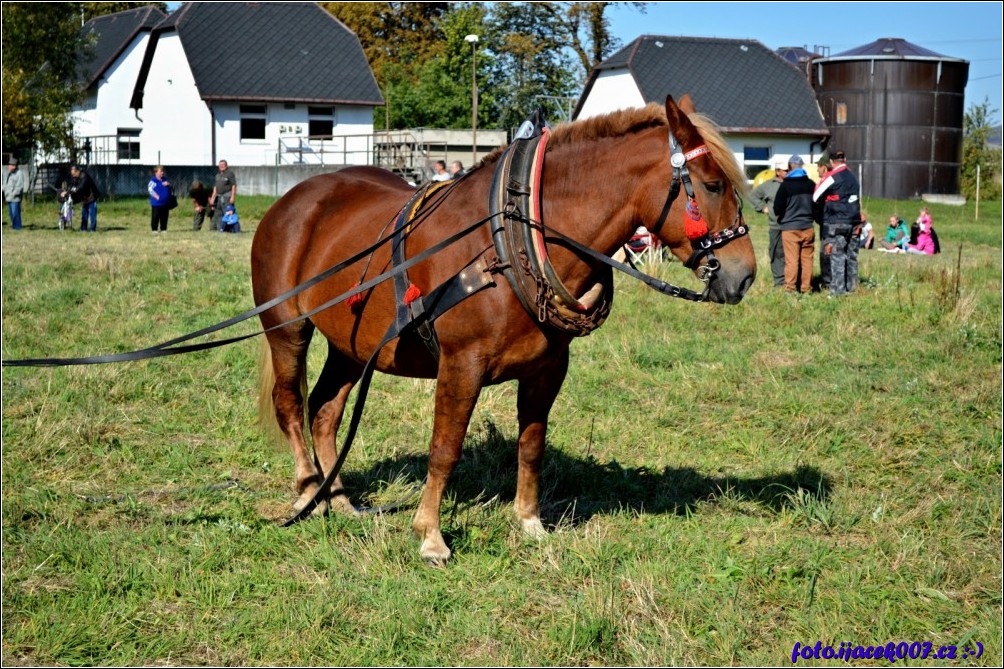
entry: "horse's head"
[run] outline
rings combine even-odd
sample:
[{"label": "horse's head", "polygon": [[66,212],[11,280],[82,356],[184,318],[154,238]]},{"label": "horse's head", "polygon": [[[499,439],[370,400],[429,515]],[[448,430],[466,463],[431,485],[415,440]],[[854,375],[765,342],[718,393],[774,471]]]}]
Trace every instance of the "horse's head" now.
[{"label": "horse's head", "polygon": [[706,296],[712,301],[731,304],[738,303],[752,284],[756,274],[756,260],[742,212],[741,192],[745,189],[745,178],[726,142],[710,122],[696,114],[689,96],[684,95],[679,107],[670,95],[666,98],[666,114],[669,127],[667,160],[672,174],[665,205],[657,223],[650,228],[707,286]]}]

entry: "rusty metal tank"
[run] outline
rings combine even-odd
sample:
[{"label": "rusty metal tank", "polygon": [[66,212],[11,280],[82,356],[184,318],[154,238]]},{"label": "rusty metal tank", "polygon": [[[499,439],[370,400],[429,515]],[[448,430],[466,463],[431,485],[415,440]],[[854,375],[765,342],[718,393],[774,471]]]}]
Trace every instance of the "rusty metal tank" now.
[{"label": "rusty metal tank", "polygon": [[964,107],[964,90],[968,80],[969,61],[941,55],[898,38],[882,38],[870,44],[813,61],[816,96],[826,123],[833,135],[828,147],[844,150],[849,164],[860,179],[864,196],[908,200],[924,194],[958,194],[962,148]]}]

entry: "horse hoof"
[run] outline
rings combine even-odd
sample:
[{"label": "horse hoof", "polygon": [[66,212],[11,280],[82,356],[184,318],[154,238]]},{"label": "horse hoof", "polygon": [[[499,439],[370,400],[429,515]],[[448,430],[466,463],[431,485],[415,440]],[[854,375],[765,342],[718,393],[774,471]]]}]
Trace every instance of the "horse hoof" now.
[{"label": "horse hoof", "polygon": [[[305,508],[306,508],[313,498],[313,493],[308,494],[306,491],[296,501],[292,506],[294,512],[298,514]],[[326,516],[328,512],[329,506],[328,501],[322,501],[311,511],[310,516]]]},{"label": "horse hoof", "polygon": [[537,540],[541,540],[547,537],[547,532],[540,521],[539,516],[527,519],[521,519],[521,524],[524,534],[529,537]]},{"label": "horse hoof", "polygon": [[426,539],[422,544],[420,551],[420,555],[430,566],[441,567],[446,566],[451,556],[451,551],[442,541],[436,542]]},{"label": "horse hoof", "polygon": [[354,507],[346,495],[338,495],[329,499],[330,509],[334,512],[345,515],[356,517],[360,515],[358,510]]}]

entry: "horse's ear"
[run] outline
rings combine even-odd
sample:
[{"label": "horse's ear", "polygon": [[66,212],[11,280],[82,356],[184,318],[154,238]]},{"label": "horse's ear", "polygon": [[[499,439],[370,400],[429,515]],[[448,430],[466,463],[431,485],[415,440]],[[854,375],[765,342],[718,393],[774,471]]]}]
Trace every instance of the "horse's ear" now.
[{"label": "horse's ear", "polygon": [[671,95],[667,95],[666,102],[666,112],[669,125],[679,141],[683,142],[686,136],[696,132],[687,116],[686,105],[693,109],[689,95],[684,95],[679,106],[677,104]]},{"label": "horse's ear", "polygon": [[683,111],[688,114],[696,113],[696,109],[693,102],[692,97],[688,94],[684,94],[681,98],[679,104],[679,108]]}]

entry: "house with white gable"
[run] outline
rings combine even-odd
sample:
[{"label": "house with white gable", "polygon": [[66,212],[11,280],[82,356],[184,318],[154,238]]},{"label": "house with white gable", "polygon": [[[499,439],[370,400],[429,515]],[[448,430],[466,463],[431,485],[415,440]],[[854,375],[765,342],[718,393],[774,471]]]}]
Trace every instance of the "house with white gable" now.
[{"label": "house with white gable", "polygon": [[[366,164],[372,161],[373,108],[384,102],[356,35],[316,3],[229,3],[187,2],[168,16],[148,7],[94,19],[84,27],[96,34],[98,53],[117,51],[117,59],[93,79],[87,104],[75,114],[75,131],[83,147],[90,141],[94,163],[117,164],[213,165],[224,158],[233,166],[258,166],[325,161],[329,164]],[[108,150],[108,137],[115,136],[115,152]],[[133,25],[131,33],[120,26]]]},{"label": "house with white gable", "polygon": [[772,157],[799,154],[808,162],[820,156],[830,135],[812,89],[804,73],[756,40],[658,36],[640,36],[604,61],[591,72],[572,117],[581,119],[626,108],[643,106],[651,102],[664,104],[667,93],[678,100],[689,93],[698,111],[716,123],[728,141],[738,161],[751,181],[771,164]]},{"label": "house with white gable", "polygon": [[91,19],[82,29],[90,47],[81,61],[85,97],[81,105],[72,112],[75,135],[80,139],[85,162],[113,162],[129,164],[140,160],[139,142],[143,126],[142,121],[128,105],[153,28],[168,16],[154,6],[149,6]]}]

